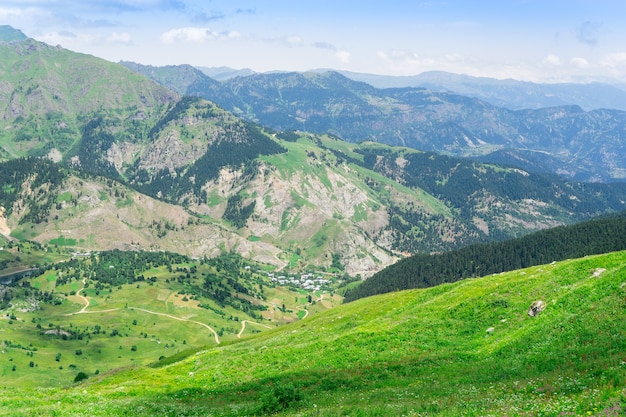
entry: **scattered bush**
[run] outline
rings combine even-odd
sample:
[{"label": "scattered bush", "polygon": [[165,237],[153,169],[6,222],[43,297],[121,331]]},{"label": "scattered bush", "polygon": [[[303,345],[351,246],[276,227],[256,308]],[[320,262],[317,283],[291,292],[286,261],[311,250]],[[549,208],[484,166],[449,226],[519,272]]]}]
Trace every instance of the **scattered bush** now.
[{"label": "scattered bush", "polygon": [[75,383],[88,379],[88,378],[87,374],[81,371],[81,372],[78,373],[74,379],[74,381]]},{"label": "scattered bush", "polygon": [[302,400],[302,393],[290,383],[285,384],[276,384],[270,389],[262,394],[260,398],[260,404],[258,412],[262,414],[273,414],[297,406]]}]

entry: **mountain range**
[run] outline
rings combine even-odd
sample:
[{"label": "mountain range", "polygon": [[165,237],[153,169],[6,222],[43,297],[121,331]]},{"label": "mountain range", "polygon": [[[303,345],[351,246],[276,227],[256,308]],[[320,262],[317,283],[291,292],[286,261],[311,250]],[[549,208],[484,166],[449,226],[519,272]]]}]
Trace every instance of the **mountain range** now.
[{"label": "mountain range", "polygon": [[[364,82],[374,87],[381,89],[415,87],[440,92],[449,92],[480,99],[496,106],[512,110],[535,109],[568,105],[577,105],[586,111],[605,108],[609,109],[626,110],[626,85],[612,80],[599,81],[592,80],[576,83],[537,83],[508,79],[499,79],[458,74],[441,71],[429,71],[410,76],[382,75],[331,69],[316,69],[309,71],[314,73],[337,72],[352,80]],[[258,74],[249,69],[238,70],[227,67],[196,67],[203,73],[218,81],[224,81],[237,77]]]},{"label": "mountain range", "polygon": [[[248,120],[279,130],[299,130],[317,133],[330,133],[350,142],[374,141],[394,146],[403,146],[461,157],[473,157],[480,160],[510,164],[535,172],[553,172],[570,179],[586,181],[620,181],[626,177],[625,143],[626,131],[626,111],[610,109],[598,109],[587,111],[576,105],[565,105],[536,109],[512,110],[494,105],[479,99],[458,94],[413,87],[378,89],[366,83],[352,80],[336,72],[282,73],[268,73],[234,77],[219,82],[190,66],[153,67],[130,63],[122,63],[131,69],[150,77],[182,94],[203,97]],[[602,88],[593,90],[602,95]]]},{"label": "mountain range", "polygon": [[572,105],[577,105],[586,111],[601,109],[607,109],[626,110],[626,86],[617,82],[600,82],[596,81],[580,83],[537,83],[508,79],[498,79],[457,74],[440,71],[430,71],[411,76],[389,76],[359,73],[344,71],[338,71],[343,75],[356,81],[363,81],[379,89],[409,87],[422,88],[439,92],[449,92],[480,99],[496,106],[514,110],[536,109]]},{"label": "mountain range", "polygon": [[[375,142],[350,143],[330,135],[280,129],[276,131],[240,118],[195,94],[183,96],[123,66],[14,35],[0,44],[3,105],[0,109],[0,153],[5,162],[2,180],[3,231],[11,236],[48,242],[67,237],[86,249],[131,248],[180,250],[193,257],[233,250],[279,267],[300,268],[311,265],[368,276],[406,254],[439,252],[471,243],[499,240],[624,209],[626,194],[625,185],[570,182],[551,174],[536,174],[522,169],[489,164]],[[282,92],[285,99],[272,107],[290,109],[288,93],[309,98],[306,125],[320,128],[329,122],[322,116],[330,110],[315,110],[316,98],[337,101],[336,113],[363,117],[361,128],[365,136],[373,122],[382,133],[385,123],[375,117],[386,106],[389,115],[417,100],[425,113],[409,112],[410,116],[428,120],[432,101],[439,102],[439,114],[457,114],[457,107],[475,108],[475,99],[410,89],[404,105],[365,83],[356,83],[336,73],[315,74],[278,74],[261,78],[240,77],[233,79],[242,89],[229,90],[230,101],[239,103],[244,96],[269,106],[267,91]],[[226,91],[224,86],[189,67],[151,69],[179,82],[179,88]],[[454,124],[443,119],[431,131],[458,132]],[[60,164],[50,165],[16,158],[43,156]],[[349,113],[345,109],[346,96],[356,98]],[[271,110],[272,117],[288,121],[292,118]],[[271,90],[271,84],[293,86],[283,90]],[[245,92],[255,79],[258,93]],[[483,112],[463,117],[482,121]],[[506,114],[505,110],[482,104],[483,108]],[[301,90],[302,82],[309,87],[306,94]]]}]

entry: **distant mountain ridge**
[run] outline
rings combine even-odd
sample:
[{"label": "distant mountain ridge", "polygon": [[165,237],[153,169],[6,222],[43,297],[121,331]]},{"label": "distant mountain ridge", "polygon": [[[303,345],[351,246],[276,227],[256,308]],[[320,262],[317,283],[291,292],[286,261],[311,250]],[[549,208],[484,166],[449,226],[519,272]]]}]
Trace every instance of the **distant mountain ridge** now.
[{"label": "distant mountain ridge", "polygon": [[[441,71],[428,71],[416,75],[402,76],[382,75],[324,68],[310,70],[316,73],[337,72],[355,81],[365,82],[379,89],[400,88],[425,88],[433,91],[454,93],[480,99],[494,105],[512,110],[535,109],[568,105],[577,105],[587,111],[599,109],[607,109],[626,110],[626,85],[617,82],[599,81],[556,83],[536,83],[511,79],[499,79],[484,77],[478,77]],[[236,77],[260,74],[248,69],[238,70],[226,67],[198,67],[204,74],[219,81],[226,81]]]},{"label": "distant mountain ridge", "polygon": [[219,83],[197,70],[188,67],[178,68],[189,76],[187,84],[180,84],[172,73],[177,68],[167,67],[162,69],[124,64],[181,93],[201,96],[242,117],[277,130],[300,130],[318,133],[331,133],[353,143],[370,140],[396,146],[407,146],[422,150],[510,163],[533,172],[553,172],[575,180],[590,181],[623,181],[626,177],[626,111],[604,109],[585,111],[579,106],[572,105],[515,111],[493,105],[481,100],[453,93],[417,88],[378,89],[364,82],[352,80],[336,72],[314,73],[270,73],[231,78]]},{"label": "distant mountain ridge", "polygon": [[626,86],[601,82],[575,83],[537,83],[507,79],[501,80],[484,77],[476,77],[439,71],[431,71],[412,76],[388,76],[367,74],[344,71],[337,71],[345,76],[354,80],[366,82],[378,88],[397,88],[410,87],[425,88],[433,91],[454,93],[480,99],[496,106],[503,107],[513,110],[536,109],[572,105],[577,105],[586,111],[601,109],[607,109],[626,110]]},{"label": "distant mountain ridge", "polygon": [[221,81],[240,76],[247,76],[255,74],[256,72],[250,69],[243,69],[237,70],[227,67],[196,67],[201,71],[208,76],[216,80]]}]

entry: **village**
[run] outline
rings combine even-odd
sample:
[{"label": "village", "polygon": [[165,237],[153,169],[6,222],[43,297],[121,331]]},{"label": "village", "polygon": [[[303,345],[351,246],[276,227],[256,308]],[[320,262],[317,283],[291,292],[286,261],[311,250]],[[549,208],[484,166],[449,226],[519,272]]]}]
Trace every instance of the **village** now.
[{"label": "village", "polygon": [[277,276],[273,273],[266,273],[272,282],[282,286],[290,286],[303,289],[309,291],[315,291],[326,290],[331,291],[332,289],[330,285],[331,281],[320,276],[316,276],[312,273],[305,273],[300,275],[299,278],[293,276],[289,277],[282,275]]}]

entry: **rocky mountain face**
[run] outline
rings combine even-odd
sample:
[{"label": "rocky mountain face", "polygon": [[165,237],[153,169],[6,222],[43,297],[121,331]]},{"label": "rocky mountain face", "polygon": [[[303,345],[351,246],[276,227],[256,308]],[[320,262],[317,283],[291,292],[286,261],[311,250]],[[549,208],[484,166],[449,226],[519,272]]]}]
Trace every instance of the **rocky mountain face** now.
[{"label": "rocky mountain face", "polygon": [[470,97],[418,88],[377,89],[366,83],[354,81],[336,72],[316,73],[269,73],[230,78],[218,85],[212,82],[207,89],[198,88],[201,78],[209,78],[197,69],[194,75],[194,83],[172,84],[171,77],[158,68],[143,68],[134,64],[133,69],[151,77],[181,93],[199,95],[242,117],[278,130],[300,130],[318,133],[331,133],[351,142],[370,140],[395,146],[399,145],[462,157],[476,157],[514,163],[524,169],[557,173],[567,178],[585,181],[620,181],[626,178],[626,111],[599,109],[585,112],[580,106],[564,105],[540,109],[512,110]]},{"label": "rocky mountain face", "polygon": [[[408,148],[393,148],[376,142],[350,143],[331,136],[291,131],[278,132],[247,121],[200,97],[182,96],[122,66],[17,36],[13,41],[0,43],[0,181],[1,230],[14,238],[35,240],[46,243],[69,242],[75,247],[89,249],[127,248],[176,251],[198,257],[231,251],[285,268],[296,269],[312,266],[365,277],[407,254],[438,252],[470,243],[502,239],[623,209],[626,191],[618,185],[568,183],[553,175],[540,176],[518,169],[478,163]],[[467,106],[467,118],[481,119],[482,115],[471,99],[451,98],[424,91],[395,91],[402,100],[379,94],[380,90],[333,73],[320,75],[280,74],[259,80],[253,89],[246,78],[234,78],[229,99],[235,111],[254,119],[259,112],[284,127],[296,116],[301,127],[323,129],[331,121],[336,131],[357,123],[364,139],[384,131],[383,124],[403,117],[430,120],[432,132],[460,132],[457,125],[440,120],[436,128],[432,121],[437,114],[451,118]],[[183,73],[170,67],[180,86],[209,86],[219,92],[225,87],[188,66]],[[462,142],[485,146],[467,132]],[[266,96],[281,94],[282,101],[271,105]],[[446,144],[454,151],[457,142],[443,141],[432,148]],[[432,113],[416,113],[411,106],[421,106]],[[507,114],[483,103],[483,108]],[[398,132],[397,143],[406,142]]]}]

